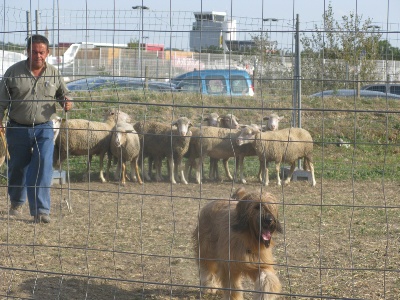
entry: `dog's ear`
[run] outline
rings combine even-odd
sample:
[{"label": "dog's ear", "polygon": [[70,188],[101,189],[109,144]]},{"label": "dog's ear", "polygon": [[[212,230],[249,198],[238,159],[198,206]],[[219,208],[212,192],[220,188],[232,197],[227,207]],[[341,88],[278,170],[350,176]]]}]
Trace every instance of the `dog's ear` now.
[{"label": "dog's ear", "polygon": [[250,220],[249,219],[248,211],[247,210],[249,206],[247,202],[249,201],[247,200],[242,200],[237,203],[236,208],[236,218],[232,223],[232,229],[235,231],[239,231],[239,232],[248,230]]},{"label": "dog's ear", "polygon": [[239,200],[243,198],[245,196],[246,192],[244,187],[241,187],[237,189],[231,197],[232,199]]}]

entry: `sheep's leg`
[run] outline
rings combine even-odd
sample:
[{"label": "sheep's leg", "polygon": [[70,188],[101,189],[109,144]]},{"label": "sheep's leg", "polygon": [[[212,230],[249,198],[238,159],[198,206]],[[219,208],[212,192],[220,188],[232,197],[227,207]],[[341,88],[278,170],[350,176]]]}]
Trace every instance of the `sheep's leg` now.
[{"label": "sheep's leg", "polygon": [[261,163],[259,166],[258,174],[257,178],[258,176],[259,182],[262,182],[262,172]]},{"label": "sheep's leg", "polygon": [[86,172],[83,176],[83,181],[89,181],[90,174],[91,164],[92,159],[92,155],[89,155],[87,163],[87,167]]},{"label": "sheep's leg", "polygon": [[148,170],[147,174],[148,178],[148,181],[151,181],[152,175],[153,165],[155,165],[156,164],[153,157],[149,156],[148,159]]},{"label": "sheep's leg", "polygon": [[313,187],[317,184],[316,183],[314,172],[314,168],[313,163],[312,164],[309,160],[309,164],[312,180],[312,185]]},{"label": "sheep's leg", "polygon": [[[100,175],[99,175],[101,182],[106,183],[104,182],[108,182],[107,181],[104,176],[103,170],[104,158],[105,154],[100,154],[100,164],[99,162],[100,168]],[[91,162],[91,157],[90,160]]]},{"label": "sheep's leg", "polygon": [[118,181],[120,180],[121,172],[121,161],[119,158],[117,162],[117,167],[114,173],[114,179]]},{"label": "sheep's leg", "polygon": [[193,160],[189,157],[186,161],[185,165],[185,169],[184,174],[185,172],[185,178],[188,178],[188,180],[190,175],[192,164],[193,164]]},{"label": "sheep's leg", "polygon": [[[244,172],[244,156],[240,155],[242,156],[237,157],[236,160],[236,173],[239,170],[240,181],[242,184],[246,184],[246,181],[243,174]],[[239,168],[238,166],[239,164]]]},{"label": "sheep's leg", "polygon": [[217,159],[210,157],[210,162],[209,167],[210,165],[209,174],[209,179],[213,181],[221,181],[221,179],[219,175],[218,166],[219,159]]},{"label": "sheep's leg", "polygon": [[110,179],[110,170],[113,157],[110,152],[106,153],[108,154],[108,159],[106,173],[106,178],[108,182]]},{"label": "sheep's leg", "polygon": [[185,175],[182,164],[182,157],[178,157],[176,160],[175,167],[177,176],[175,177],[178,177],[180,172],[180,175],[181,183],[186,184],[188,184],[187,179],[186,181]]},{"label": "sheep's leg", "polygon": [[260,159],[260,167],[262,171],[262,177],[261,175],[262,180],[261,181],[264,186],[268,186],[269,182],[269,176],[268,165],[267,161],[262,159],[261,161]]},{"label": "sheep's leg", "polygon": [[169,171],[168,169],[170,181],[172,184],[176,184],[176,182],[174,174],[175,167],[174,165],[174,161],[173,157],[168,157],[167,160],[169,167]]},{"label": "sheep's leg", "polygon": [[161,173],[162,159],[160,158],[154,158],[154,164],[156,173],[155,178],[156,181],[159,182],[163,180],[162,177]]},{"label": "sheep's leg", "polygon": [[124,185],[126,184],[126,162],[123,162],[122,160],[121,165],[121,184]]},{"label": "sheep's leg", "polygon": [[290,182],[295,169],[296,163],[296,161],[294,161],[291,165],[290,170],[286,179],[284,183],[287,184],[291,183]]},{"label": "sheep's leg", "polygon": [[225,171],[226,177],[230,180],[231,180],[232,182],[233,178],[231,174],[229,169],[228,162],[229,158],[225,159],[223,159],[223,164]]},{"label": "sheep's leg", "polygon": [[[275,162],[275,166],[277,179],[277,183],[280,187],[281,184],[280,171],[280,163]],[[291,175],[290,173],[290,177],[287,178],[290,178],[291,176]],[[292,169],[292,166],[291,167]],[[294,168],[293,169],[294,171]],[[289,180],[290,182],[290,179]],[[286,184],[286,181],[285,182]]]},{"label": "sheep's leg", "polygon": [[203,162],[203,158],[201,155],[198,159],[198,161],[196,163],[196,182],[199,184],[201,184],[201,180],[202,176],[201,177],[202,169],[201,167]]},{"label": "sheep's leg", "polygon": [[138,165],[138,159],[137,157],[132,160],[134,161],[131,161],[131,176],[133,179],[136,175],[137,180],[139,184],[143,184],[142,180],[140,176]]}]

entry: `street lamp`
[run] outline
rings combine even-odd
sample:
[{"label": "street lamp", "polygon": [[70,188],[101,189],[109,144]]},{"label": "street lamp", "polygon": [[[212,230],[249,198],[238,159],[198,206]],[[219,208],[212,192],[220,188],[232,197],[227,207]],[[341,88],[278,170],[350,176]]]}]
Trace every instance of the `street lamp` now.
[{"label": "street lamp", "polygon": [[[137,5],[139,6],[133,6],[132,9],[136,10],[140,10],[140,16],[139,37],[138,54],[138,58],[140,62],[140,77],[142,77],[142,64],[141,49],[141,45],[143,38],[143,10],[149,10],[149,7],[145,6],[141,6]],[[139,63],[138,65],[138,70],[139,68]]]},{"label": "street lamp", "polygon": [[272,22],[276,22],[279,20],[276,18],[266,18],[262,20],[264,21],[262,22],[269,22],[269,34],[270,36],[269,35],[270,53],[272,50]]}]

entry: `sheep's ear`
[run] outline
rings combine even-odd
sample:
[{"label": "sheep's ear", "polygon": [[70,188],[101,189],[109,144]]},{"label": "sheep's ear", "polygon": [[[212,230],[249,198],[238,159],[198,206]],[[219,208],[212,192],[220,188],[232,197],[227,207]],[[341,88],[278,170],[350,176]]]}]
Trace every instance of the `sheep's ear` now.
[{"label": "sheep's ear", "polygon": [[255,135],[256,134],[261,132],[260,127],[259,129],[257,125],[257,127],[253,126],[252,127],[252,131]]},{"label": "sheep's ear", "polygon": [[265,116],[264,118],[263,116],[263,120],[269,120],[270,117],[269,116]]},{"label": "sheep's ear", "polygon": [[189,128],[193,126],[192,122],[189,122],[188,125]]},{"label": "sheep's ear", "polygon": [[173,126],[177,126],[177,121],[174,121],[170,124]]},{"label": "sheep's ear", "polygon": [[239,200],[243,198],[245,196],[246,192],[244,187],[241,187],[237,189],[231,197],[233,199]]}]

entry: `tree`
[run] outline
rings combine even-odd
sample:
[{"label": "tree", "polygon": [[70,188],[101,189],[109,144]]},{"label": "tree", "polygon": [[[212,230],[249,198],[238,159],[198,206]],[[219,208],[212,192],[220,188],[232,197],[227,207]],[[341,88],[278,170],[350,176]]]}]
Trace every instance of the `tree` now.
[{"label": "tree", "polygon": [[309,36],[304,35],[301,39],[303,48],[302,55],[302,74],[305,79],[302,89],[310,93],[323,89],[356,88],[351,83],[349,86],[349,80],[355,83],[359,80],[367,81],[373,80],[376,66],[374,60],[379,59],[380,55],[379,50],[379,41],[381,34],[377,31],[372,30],[371,21],[368,17],[363,23],[361,15],[357,15],[352,12],[347,16],[342,16],[341,22],[335,20],[331,4],[326,11],[323,16],[324,26],[322,30],[316,26],[314,32]]},{"label": "tree", "polygon": [[386,40],[382,40],[378,42],[378,47],[380,58],[380,59],[385,60],[400,60],[400,49],[396,47],[394,47]]},{"label": "tree", "polygon": [[131,49],[138,49],[139,47],[139,41],[137,39],[133,40],[135,39],[131,39],[130,42],[127,43],[128,48]]}]

